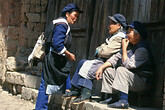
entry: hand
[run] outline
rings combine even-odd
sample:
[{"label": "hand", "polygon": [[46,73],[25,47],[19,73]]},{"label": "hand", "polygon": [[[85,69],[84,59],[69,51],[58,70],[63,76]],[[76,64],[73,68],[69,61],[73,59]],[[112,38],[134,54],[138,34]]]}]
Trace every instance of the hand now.
[{"label": "hand", "polygon": [[67,59],[71,61],[75,61],[76,59],[75,60],[75,55],[66,50],[65,53]]},{"label": "hand", "polygon": [[122,49],[127,50],[128,44],[129,44],[129,40],[127,39],[123,39],[122,42]]},{"label": "hand", "polygon": [[102,67],[98,67],[100,68],[96,71],[95,76],[97,80],[101,79],[102,75],[103,69]]}]

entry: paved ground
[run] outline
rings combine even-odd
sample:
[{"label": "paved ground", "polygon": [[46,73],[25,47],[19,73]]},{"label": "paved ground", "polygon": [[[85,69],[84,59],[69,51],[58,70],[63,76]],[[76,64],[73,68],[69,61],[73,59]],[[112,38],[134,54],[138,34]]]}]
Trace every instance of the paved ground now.
[{"label": "paved ground", "polygon": [[[35,108],[35,104],[34,104],[29,101],[27,101],[23,99],[22,100],[20,95],[16,96],[11,95],[13,94],[8,93],[8,91],[4,91],[0,85],[0,110],[33,110]],[[98,110],[115,110],[112,108],[110,108],[105,105],[96,103],[87,102],[86,105],[87,109],[86,107],[87,110],[93,110],[91,109]],[[144,108],[131,107],[128,109],[125,110],[162,110],[159,108]],[[120,110],[122,109],[118,109],[116,110]]]},{"label": "paved ground", "polygon": [[19,96],[14,96],[6,91],[2,90],[2,88],[0,85],[0,110],[33,110],[35,108],[35,104],[34,104],[29,101],[28,101],[21,99],[21,96],[17,95]]}]

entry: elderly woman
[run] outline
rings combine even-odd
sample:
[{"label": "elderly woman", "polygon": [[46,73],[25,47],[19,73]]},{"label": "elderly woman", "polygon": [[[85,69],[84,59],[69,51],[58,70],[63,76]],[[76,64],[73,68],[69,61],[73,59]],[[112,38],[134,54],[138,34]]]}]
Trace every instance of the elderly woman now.
[{"label": "elderly woman", "polygon": [[73,77],[71,81],[72,88],[70,93],[64,95],[64,97],[75,96],[79,96],[74,101],[74,103],[78,103],[85,100],[89,99],[91,95],[92,85],[92,80],[95,79],[95,73],[100,66],[104,63],[104,61],[114,54],[120,51],[122,39],[124,39],[126,36],[124,29],[126,25],[126,20],[124,16],[120,14],[116,14],[113,16],[109,16],[110,21],[110,25],[108,26],[109,32],[109,33],[111,36],[111,37],[106,39],[106,43],[103,44],[96,49],[96,53],[95,55],[99,58],[92,60],[88,60],[84,59],[80,61]]},{"label": "elderly woman", "polygon": [[[151,61],[151,55],[144,39],[146,36],[146,32],[143,26],[140,22],[136,21],[135,21],[130,25],[128,27],[128,31],[127,35],[128,39],[123,39],[122,44],[122,51],[119,52],[111,57],[98,69],[96,73],[100,76],[103,74],[102,88],[101,92],[113,94],[117,93],[121,94],[117,102],[117,98],[113,97],[101,102],[102,103],[110,104],[108,105],[109,107],[118,108],[127,108],[129,107],[128,98],[128,91],[130,90],[135,92],[142,91],[146,90],[150,88],[149,82],[151,82],[152,76],[152,69],[153,69]],[[131,49],[129,50],[127,45],[131,43],[133,45]]]},{"label": "elderly woman", "polygon": [[46,44],[47,43],[46,51],[46,55],[44,61],[44,66],[42,75],[41,79],[41,83],[40,86],[35,110],[47,110],[48,96],[48,94],[51,94],[57,92],[64,92],[65,89],[67,76],[69,75],[70,69],[69,61],[75,61],[75,55],[69,52],[68,49],[70,48],[71,42],[71,36],[69,24],[73,24],[76,22],[80,12],[81,13],[83,12],[74,4],[67,4],[69,5],[65,6],[61,13],[62,17],[52,21],[52,22],[48,27],[45,32],[45,37],[50,36],[48,40],[47,38]]}]

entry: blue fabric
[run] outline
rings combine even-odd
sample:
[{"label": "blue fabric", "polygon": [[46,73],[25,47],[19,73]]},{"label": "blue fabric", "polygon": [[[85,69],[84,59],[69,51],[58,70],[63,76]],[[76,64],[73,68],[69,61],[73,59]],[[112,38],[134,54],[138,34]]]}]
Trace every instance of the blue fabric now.
[{"label": "blue fabric", "polygon": [[61,51],[64,47],[64,42],[66,37],[67,27],[67,26],[63,24],[58,24],[60,25],[57,25],[53,31],[54,35],[53,33],[53,41],[52,45],[53,49],[58,53],[61,52]]},{"label": "blue fabric", "polygon": [[82,76],[79,80],[78,78],[78,86],[87,88],[91,90],[92,90],[93,84],[91,80],[83,78]]},{"label": "blue fabric", "polygon": [[66,81],[66,89],[70,89],[71,87],[70,78],[70,74],[69,74]]},{"label": "blue fabric", "polygon": [[35,110],[47,110],[48,108],[47,103],[48,105],[48,95],[46,94],[44,81],[43,77],[43,73],[42,73],[40,86],[38,96],[37,98]]},{"label": "blue fabric", "polygon": [[147,32],[142,24],[138,21],[133,21],[130,26],[129,24],[127,27],[129,27],[133,28],[139,32],[139,33],[142,37],[143,38],[147,37]]},{"label": "blue fabric", "polygon": [[63,15],[64,17],[66,12],[78,11],[79,13],[83,13],[83,10],[82,12],[76,4],[69,4],[67,5],[63,8],[63,9],[61,13],[62,17]]},{"label": "blue fabric", "polygon": [[128,94],[125,93],[120,91],[120,99],[123,99],[128,101]]},{"label": "blue fabric", "polygon": [[113,21],[117,23],[119,23],[125,28],[127,26],[126,19],[122,14],[114,14],[113,16],[109,16],[109,18]]},{"label": "blue fabric", "polygon": [[93,85],[91,80],[86,79],[82,77],[78,74],[80,69],[85,61],[87,60],[85,59],[84,59],[80,61],[77,67],[74,75],[71,81],[71,84],[76,87],[78,88],[85,87],[91,90],[92,90],[92,85]]},{"label": "blue fabric", "polygon": [[121,99],[119,101],[108,105],[108,107],[115,108],[120,108],[124,109],[129,107],[129,104],[127,100]]}]

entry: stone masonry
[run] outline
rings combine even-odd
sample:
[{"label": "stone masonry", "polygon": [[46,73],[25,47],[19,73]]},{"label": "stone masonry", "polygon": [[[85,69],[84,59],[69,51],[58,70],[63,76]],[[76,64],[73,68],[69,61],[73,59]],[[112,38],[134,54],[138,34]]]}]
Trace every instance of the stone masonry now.
[{"label": "stone masonry", "polygon": [[38,67],[30,68],[29,69],[27,59],[33,48],[37,40],[39,35],[44,31],[46,22],[46,9],[48,1],[49,0],[0,0],[0,47],[1,45],[0,52],[0,83],[3,87],[5,89],[14,94],[14,95],[21,94],[21,98],[31,101],[35,103],[37,97],[40,81],[41,72],[41,68],[42,64],[40,63],[36,66]]}]

